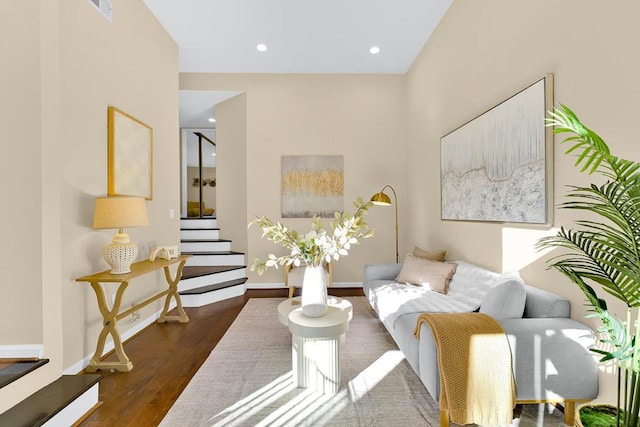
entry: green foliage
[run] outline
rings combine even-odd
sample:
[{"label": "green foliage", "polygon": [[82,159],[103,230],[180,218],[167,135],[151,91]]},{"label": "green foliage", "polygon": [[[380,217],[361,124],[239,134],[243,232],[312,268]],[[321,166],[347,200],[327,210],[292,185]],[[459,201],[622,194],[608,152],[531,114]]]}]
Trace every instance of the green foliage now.
[{"label": "green foliage", "polygon": [[605,406],[594,405],[592,406],[588,405],[580,408],[580,420],[585,427],[616,427],[617,425],[616,409]]},{"label": "green foliage", "polygon": [[[565,209],[573,209],[597,215],[600,220],[576,220],[577,229],[561,228],[557,235],[539,239],[537,247],[561,249],[560,253],[548,261],[550,267],[557,269],[582,290],[586,297],[591,317],[598,317],[602,322],[600,342],[604,348],[592,350],[602,356],[601,361],[616,360],[619,372],[618,406],[629,416],[623,421],[625,427],[637,427],[640,408],[640,348],[636,344],[640,338],[637,317],[640,304],[640,164],[612,155],[607,145],[601,137],[581,123],[573,111],[563,105],[551,112],[547,124],[554,127],[554,133],[572,133],[561,142],[571,144],[565,153],[577,155],[575,165],[588,174],[600,173],[606,182],[585,187],[570,186],[568,201],[559,206]],[[609,313],[605,300],[598,297],[593,287],[587,282],[599,285],[603,290],[626,304],[627,316],[624,321]]]},{"label": "green foliage", "polygon": [[279,265],[292,264],[298,266],[302,263],[311,266],[319,266],[347,255],[352,245],[357,244],[360,239],[373,237],[373,230],[369,230],[368,225],[365,221],[365,216],[368,210],[374,205],[370,202],[364,202],[360,197],[353,202],[356,211],[352,214],[348,212],[335,212],[333,220],[330,224],[330,232],[325,229],[321,217],[314,216],[311,222],[311,231],[303,235],[279,222],[274,222],[265,216],[259,217],[249,223],[249,227],[254,224],[259,226],[262,230],[262,238],[266,238],[290,251],[287,255],[278,257],[270,253],[264,261],[258,258],[254,259],[251,269],[261,275],[270,267],[278,268]]}]

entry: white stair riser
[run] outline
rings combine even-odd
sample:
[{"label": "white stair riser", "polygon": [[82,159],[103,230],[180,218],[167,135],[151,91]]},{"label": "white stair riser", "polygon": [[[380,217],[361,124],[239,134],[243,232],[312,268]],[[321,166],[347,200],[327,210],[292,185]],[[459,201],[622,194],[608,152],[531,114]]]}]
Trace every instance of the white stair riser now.
[{"label": "white stair riser", "polygon": [[218,251],[231,251],[231,242],[227,241],[220,241],[218,242],[182,242],[180,246],[182,252],[195,252]]},{"label": "white stair riser", "polygon": [[246,277],[246,268],[237,269],[223,272],[210,274],[203,276],[180,280],[178,287],[180,292],[189,290],[214,284],[239,279]]},{"label": "white stair riser", "polygon": [[233,265],[245,265],[244,254],[231,254],[229,255],[195,255],[187,259],[185,266],[210,266]]},{"label": "white stair riser", "polygon": [[244,295],[246,289],[244,284],[213,291],[202,294],[192,295],[181,295],[181,299],[183,307],[201,307],[216,302],[235,297]]},{"label": "white stair riser", "polygon": [[73,425],[99,403],[99,384],[96,384],[81,394],[64,408],[42,425],[45,427],[69,426]]},{"label": "white stair riser", "polygon": [[181,219],[180,223],[182,229],[195,229],[193,228],[205,229],[218,228],[217,219]]},{"label": "white stair riser", "polygon": [[219,230],[181,230],[180,235],[182,240],[199,239],[203,239],[216,240],[220,238],[219,234]]}]

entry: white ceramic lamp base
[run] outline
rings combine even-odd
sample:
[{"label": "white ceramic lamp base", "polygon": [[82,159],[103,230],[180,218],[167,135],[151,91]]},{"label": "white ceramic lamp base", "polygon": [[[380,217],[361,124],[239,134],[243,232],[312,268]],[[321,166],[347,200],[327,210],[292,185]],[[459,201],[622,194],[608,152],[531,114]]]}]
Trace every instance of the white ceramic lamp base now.
[{"label": "white ceramic lamp base", "polygon": [[138,253],[138,248],[134,243],[130,242],[128,235],[125,233],[117,233],[113,238],[112,242],[104,246],[103,251],[103,257],[107,263],[111,266],[111,274],[125,274],[131,272],[130,265],[137,259]]}]

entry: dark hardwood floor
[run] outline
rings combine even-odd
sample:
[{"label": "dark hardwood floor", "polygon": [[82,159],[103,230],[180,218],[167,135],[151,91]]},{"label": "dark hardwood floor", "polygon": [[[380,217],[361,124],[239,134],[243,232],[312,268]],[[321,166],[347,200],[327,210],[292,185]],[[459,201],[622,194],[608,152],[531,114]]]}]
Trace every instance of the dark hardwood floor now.
[{"label": "dark hardwood floor", "polygon": [[[126,373],[99,371],[104,377],[100,383],[100,399],[103,403],[79,425],[86,427],[111,426],[133,426],[138,427],[157,426],[201,365],[219,341],[249,299],[256,297],[286,297],[289,291],[285,289],[277,290],[249,290],[245,295],[199,308],[185,308],[190,320],[187,324],[172,323],[160,324],[154,323],[126,342],[124,348],[134,367],[131,372]],[[338,296],[358,296],[363,295],[361,288],[352,288],[344,289],[330,288],[329,293]],[[115,354],[106,355],[105,360],[115,360]]]}]

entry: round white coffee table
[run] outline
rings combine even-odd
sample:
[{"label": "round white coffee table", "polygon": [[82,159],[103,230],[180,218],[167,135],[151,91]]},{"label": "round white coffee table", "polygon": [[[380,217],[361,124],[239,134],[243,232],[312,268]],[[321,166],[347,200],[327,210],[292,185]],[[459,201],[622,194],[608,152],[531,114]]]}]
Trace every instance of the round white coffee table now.
[{"label": "round white coffee table", "polygon": [[[301,308],[301,297],[297,296],[283,301],[278,306],[278,318],[281,323],[286,326],[289,326],[289,321],[288,317],[291,312],[296,309]],[[345,299],[333,296],[328,296],[328,306],[337,308],[339,310],[347,312],[349,321],[353,318],[353,308],[351,302]]]},{"label": "round white coffee table", "polygon": [[346,300],[334,297],[329,298],[335,298],[324,316],[315,318],[306,316],[302,314],[300,303],[293,298],[282,302],[278,307],[278,317],[281,323],[287,326],[292,334],[292,367],[294,383],[301,388],[315,388],[325,394],[336,394],[340,387],[340,346],[341,340],[348,328],[349,322],[352,316],[352,305]]}]

